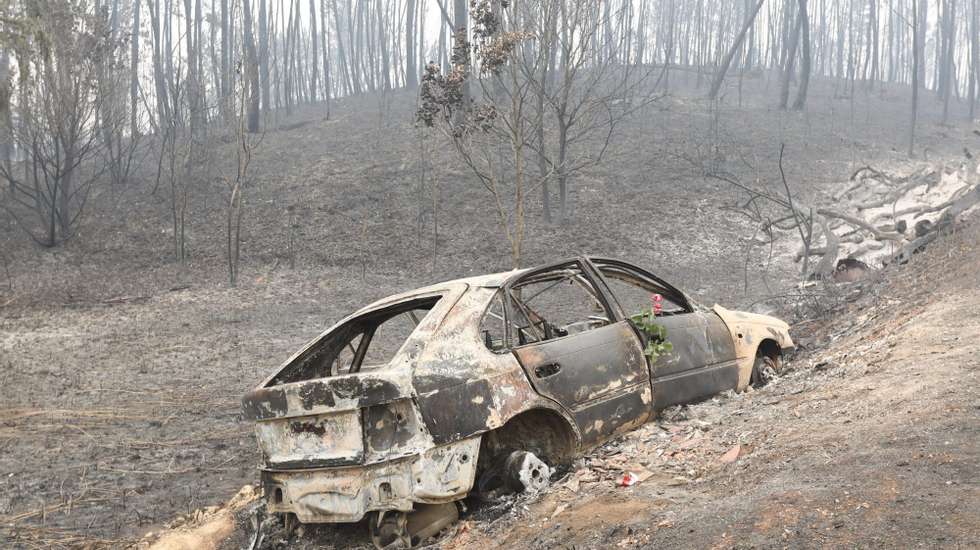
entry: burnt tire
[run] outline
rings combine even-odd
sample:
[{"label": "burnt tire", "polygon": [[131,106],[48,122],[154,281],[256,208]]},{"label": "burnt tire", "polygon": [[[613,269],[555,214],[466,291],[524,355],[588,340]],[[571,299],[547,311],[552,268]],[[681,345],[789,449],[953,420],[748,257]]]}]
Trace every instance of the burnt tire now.
[{"label": "burnt tire", "polygon": [[755,358],[750,381],[751,385],[755,388],[759,388],[767,384],[779,375],[782,369],[782,360],[780,354],[772,355],[760,354]]}]

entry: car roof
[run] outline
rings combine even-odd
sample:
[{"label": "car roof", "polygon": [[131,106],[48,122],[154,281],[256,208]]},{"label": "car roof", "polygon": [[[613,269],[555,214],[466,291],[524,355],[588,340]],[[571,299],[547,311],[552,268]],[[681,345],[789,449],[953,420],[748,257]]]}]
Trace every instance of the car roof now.
[{"label": "car roof", "polygon": [[449,282],[464,283],[473,287],[500,288],[512,278],[525,272],[532,270],[534,268],[527,268],[476,276],[468,277],[455,280]]},{"label": "car roof", "polygon": [[513,277],[532,269],[519,269],[511,271],[454,279],[416,288],[382,298],[371,303],[354,312],[351,317],[363,314],[377,309],[423,296],[437,294],[443,294],[447,292],[463,292],[469,288],[500,288]]},{"label": "car roof", "polygon": [[[374,302],[359,310],[358,314],[423,295],[444,292],[452,288],[499,288],[504,286],[515,277],[538,270],[579,260],[587,259],[591,261],[619,263],[626,265],[633,265],[621,260],[612,259],[595,256],[581,256],[526,268],[475,276],[460,278],[413,289],[383,298]],[[672,289],[677,290],[666,283],[658,279],[659,282]]]},{"label": "car roof", "polygon": [[484,288],[501,288],[512,279],[520,275],[555,265],[572,262],[583,259],[605,262],[614,262],[627,263],[622,261],[592,256],[581,256],[519,269],[488,274],[466,277],[445,281],[405,291],[379,300],[372,305],[397,301],[415,296],[433,293],[459,284],[463,284],[469,287]]},{"label": "car roof", "polygon": [[499,288],[505,285],[509,280],[526,272],[533,271],[537,267],[533,267],[476,276],[465,277],[441,282],[414,289],[397,295],[398,296],[407,296],[425,294],[431,293],[449,287],[459,285],[465,285],[469,287],[484,288]]}]

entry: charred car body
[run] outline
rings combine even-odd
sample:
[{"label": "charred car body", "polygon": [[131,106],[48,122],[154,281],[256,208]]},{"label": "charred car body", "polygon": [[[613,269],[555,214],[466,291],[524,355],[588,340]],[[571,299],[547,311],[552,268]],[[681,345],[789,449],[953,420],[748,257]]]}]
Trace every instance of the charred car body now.
[{"label": "charred car body", "polygon": [[[254,421],[262,455],[261,476],[269,512],[294,515],[302,523],[357,522],[371,511],[374,539],[420,538],[455,514],[455,503],[473,490],[499,485],[499,463],[517,461],[526,486],[547,475],[546,464],[556,465],[614,435],[641,425],[666,406],[690,402],[730,389],[741,390],[779,368],[781,355],[793,346],[786,323],[770,317],[701,306],[653,274],[626,262],[596,258],[579,258],[548,266],[447,282],[383,299],[345,318],[303,348],[243,399],[244,416]],[[644,352],[646,337],[630,319],[649,305],[651,294],[662,295],[663,310],[657,320],[665,327],[674,351],[650,364]]]}]

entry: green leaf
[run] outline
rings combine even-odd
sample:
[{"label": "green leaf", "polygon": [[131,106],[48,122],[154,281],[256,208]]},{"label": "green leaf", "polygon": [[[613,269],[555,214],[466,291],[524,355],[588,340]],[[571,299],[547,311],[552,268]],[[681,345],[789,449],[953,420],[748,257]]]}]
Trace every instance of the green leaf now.
[{"label": "green leaf", "polygon": [[656,314],[652,309],[631,316],[630,318],[634,323],[647,337],[647,344],[644,350],[644,355],[648,358],[651,363],[655,363],[659,357],[670,354],[673,350],[672,343],[667,340],[667,331],[665,327],[656,322]]}]

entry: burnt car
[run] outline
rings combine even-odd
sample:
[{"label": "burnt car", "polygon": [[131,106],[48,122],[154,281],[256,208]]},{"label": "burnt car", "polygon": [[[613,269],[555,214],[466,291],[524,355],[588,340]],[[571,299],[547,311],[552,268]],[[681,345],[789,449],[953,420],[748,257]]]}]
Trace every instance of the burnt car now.
[{"label": "burnt car", "polygon": [[[741,391],[779,370],[783,354],[794,347],[786,323],[771,317],[703,306],[652,273],[627,262],[585,256],[547,266],[445,282],[380,300],[346,317],[313,340],[243,398],[244,417],[253,420],[262,457],[261,480],[268,511],[304,523],[358,522],[368,514],[371,533],[379,546],[402,542],[410,546],[456,519],[456,502],[474,492],[537,487],[546,482],[550,469],[615,435],[642,425],[664,407],[697,401],[727,390]],[[652,295],[662,302],[657,319],[674,350],[650,362],[644,351],[648,335],[633,322],[636,314],[650,309]]]}]

